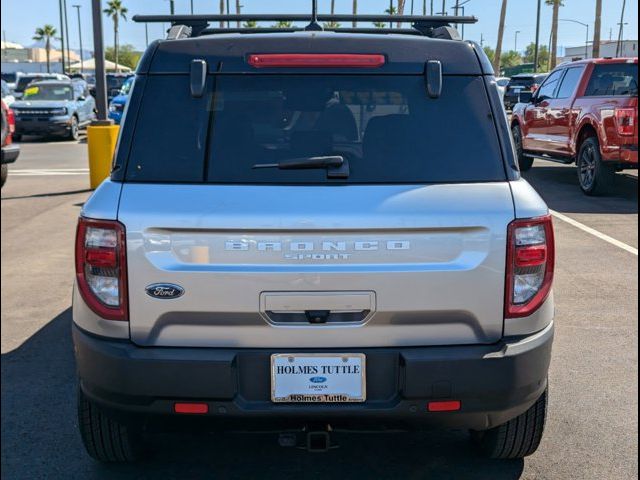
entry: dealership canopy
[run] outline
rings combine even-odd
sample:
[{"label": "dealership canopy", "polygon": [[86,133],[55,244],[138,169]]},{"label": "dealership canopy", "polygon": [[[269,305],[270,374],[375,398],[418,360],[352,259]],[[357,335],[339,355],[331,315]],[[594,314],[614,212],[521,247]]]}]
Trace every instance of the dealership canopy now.
[{"label": "dealership canopy", "polygon": [[[95,58],[91,58],[82,62],[77,62],[69,66],[69,70],[80,70],[81,68],[84,70],[95,70]],[[105,60],[105,69],[108,71],[116,71],[116,64],[113,62]],[[132,68],[119,64],[118,63],[117,68],[118,72],[131,72]]]}]

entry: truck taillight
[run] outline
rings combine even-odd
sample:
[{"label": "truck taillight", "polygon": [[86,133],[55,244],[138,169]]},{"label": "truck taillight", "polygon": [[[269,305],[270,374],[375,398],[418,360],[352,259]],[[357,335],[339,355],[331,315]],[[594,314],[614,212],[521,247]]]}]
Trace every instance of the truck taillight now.
[{"label": "truck taillight", "polygon": [[543,217],[514,221],[508,226],[507,245],[507,262],[505,308],[505,317],[510,318],[529,316],[543,304],[550,292],[554,276],[555,254],[554,236],[551,215]]},{"label": "truck taillight", "polygon": [[617,127],[617,131],[619,135],[629,136],[634,134],[635,128],[635,124],[637,116],[637,110],[634,108],[615,108],[615,118]]},{"label": "truck taillight", "polygon": [[125,232],[124,226],[117,221],[95,220],[80,217],[77,229],[75,258],[77,286],[82,297],[90,308],[100,317],[111,320],[128,320]]}]

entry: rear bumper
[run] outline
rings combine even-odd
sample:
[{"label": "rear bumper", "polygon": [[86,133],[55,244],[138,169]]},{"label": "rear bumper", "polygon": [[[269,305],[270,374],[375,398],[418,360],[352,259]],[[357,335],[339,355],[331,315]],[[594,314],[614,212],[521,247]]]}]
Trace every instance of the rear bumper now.
[{"label": "rear bumper", "polygon": [[11,163],[15,162],[19,155],[20,149],[19,145],[15,144],[11,144],[4,146],[1,150],[1,164]]},{"label": "rear bumper", "polygon": [[620,160],[623,164],[623,166],[630,168],[638,168],[638,144],[635,145],[626,145],[621,147],[620,154]]},{"label": "rear bumper", "polygon": [[638,168],[638,144],[628,144],[624,145],[610,146],[606,148],[602,148],[602,158],[605,162],[616,165],[622,168],[629,168],[631,169]]},{"label": "rear bumper", "polygon": [[[304,350],[291,348],[287,352],[259,349],[153,348],[139,347],[128,341],[111,340],[86,333],[73,324],[73,338],[81,388],[88,397],[113,415],[137,421],[149,421],[187,416],[172,413],[175,401],[200,401],[209,404],[209,414],[193,416],[201,423],[209,416],[213,426],[250,422],[251,427],[276,424],[281,427],[303,425],[309,422],[326,422],[337,428],[358,428],[366,424],[379,428],[387,426],[410,428],[433,426],[484,429],[504,423],[527,410],[546,389],[554,324],[533,335],[506,339],[494,345],[408,348],[376,348],[350,349],[365,354],[367,363],[367,401],[360,404],[275,404],[270,401],[270,354],[299,352]],[[458,412],[428,412],[426,406],[430,400],[460,400],[462,406]],[[329,349],[313,349],[315,353],[337,351]]]}]

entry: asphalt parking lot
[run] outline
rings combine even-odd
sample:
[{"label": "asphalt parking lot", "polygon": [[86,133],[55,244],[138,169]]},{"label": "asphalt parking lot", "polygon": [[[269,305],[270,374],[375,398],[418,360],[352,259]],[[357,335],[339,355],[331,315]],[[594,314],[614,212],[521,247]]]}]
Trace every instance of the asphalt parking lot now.
[{"label": "asphalt parking lot", "polygon": [[2,391],[2,479],[70,479],[219,478],[461,479],[466,478],[521,479],[629,479],[638,477],[638,254],[638,174],[618,175],[616,195],[605,198],[585,198],[578,188],[574,167],[538,161],[526,176],[558,215],[555,220],[558,254],[555,289],[557,327],[550,378],[550,404],[546,435],[537,453],[523,461],[496,462],[483,459],[471,448],[465,431],[336,435],[339,447],[325,454],[311,454],[301,450],[278,447],[276,434],[202,434],[156,435],[151,440],[158,451],[140,464],[125,466],[102,466],[92,461],[83,450],[76,425],[74,360],[70,338],[70,304],[73,275],[73,241],[76,218],[89,193],[85,143],[36,141],[22,143],[22,152],[2,191],[1,211]]}]

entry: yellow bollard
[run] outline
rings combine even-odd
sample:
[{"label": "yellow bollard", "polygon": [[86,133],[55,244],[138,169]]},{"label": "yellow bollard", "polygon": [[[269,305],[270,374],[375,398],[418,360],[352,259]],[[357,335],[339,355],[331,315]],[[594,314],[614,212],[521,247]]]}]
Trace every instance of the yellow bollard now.
[{"label": "yellow bollard", "polygon": [[91,125],[87,127],[87,138],[89,158],[90,182],[90,188],[95,190],[110,174],[113,157],[116,145],[119,129],[119,125]]}]

